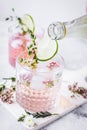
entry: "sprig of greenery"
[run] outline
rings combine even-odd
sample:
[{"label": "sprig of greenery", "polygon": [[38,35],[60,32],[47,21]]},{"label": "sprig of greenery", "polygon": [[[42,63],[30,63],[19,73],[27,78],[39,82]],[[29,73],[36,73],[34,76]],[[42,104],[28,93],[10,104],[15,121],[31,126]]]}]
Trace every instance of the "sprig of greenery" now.
[{"label": "sprig of greenery", "polygon": [[14,77],[10,77],[8,78],[3,78],[3,80],[11,80],[13,82],[17,81],[16,80],[16,78]]},{"label": "sprig of greenery", "polygon": [[23,27],[24,25],[22,21],[21,17],[16,16],[15,11],[14,7],[13,9],[12,7],[12,13],[13,11],[15,15],[14,16],[10,16],[4,19],[7,21],[13,21],[15,18],[17,20],[19,24],[22,31],[22,33],[23,35],[27,33],[28,31],[27,30],[25,31]]},{"label": "sprig of greenery", "polygon": [[23,115],[18,118],[19,123],[20,122],[23,122],[26,117],[28,115],[32,115],[34,119],[35,117],[36,119],[39,118],[44,118],[49,117],[55,115],[59,115],[57,114],[53,114],[47,111],[45,112],[40,112],[32,113],[25,111],[27,115]]},{"label": "sprig of greenery", "polygon": [[47,111],[45,112],[41,112],[31,113],[26,111],[27,114],[30,115],[31,115],[35,118],[43,118],[48,117],[54,115],[59,115],[57,114],[53,114]]},{"label": "sprig of greenery", "polygon": [[21,58],[20,59],[20,63],[22,63],[26,64],[26,63],[30,66],[28,67],[36,68],[36,66],[38,62],[38,60],[36,54],[37,49],[36,42],[36,37],[34,33],[33,31],[32,33],[32,31],[28,29],[28,31],[30,35],[32,41],[31,44],[29,44],[28,48],[27,46],[28,56],[32,56],[33,54],[33,59],[31,64],[28,60]]},{"label": "sprig of greenery", "polygon": [[0,93],[2,93],[2,91],[6,88],[6,84],[9,79],[12,83],[10,87],[14,92],[15,90],[15,84],[14,84],[16,80],[16,78],[14,77],[10,77],[8,78],[1,78],[6,81],[2,84],[0,84]]},{"label": "sprig of greenery", "polygon": [[31,37],[32,41],[32,42],[28,48],[26,49],[28,49],[28,53],[29,55],[33,53],[34,53],[34,57],[33,58],[36,62],[37,64],[38,62],[38,58],[37,60],[36,52],[37,48],[35,40],[36,40],[36,36],[35,35],[33,31],[32,33],[32,31],[28,29],[28,31]]}]

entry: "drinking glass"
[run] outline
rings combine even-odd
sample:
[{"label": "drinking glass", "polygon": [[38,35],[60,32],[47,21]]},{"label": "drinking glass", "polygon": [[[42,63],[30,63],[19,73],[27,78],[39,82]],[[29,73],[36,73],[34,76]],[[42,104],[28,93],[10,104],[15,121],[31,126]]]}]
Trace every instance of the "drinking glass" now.
[{"label": "drinking glass", "polygon": [[25,59],[27,55],[27,51],[25,51],[19,55],[17,59],[16,70],[17,71],[16,76],[17,80],[16,93],[16,99],[17,101],[25,110],[30,111],[36,112],[45,111],[49,110],[56,106],[57,103],[60,98],[59,93],[60,88],[62,81],[62,76],[64,65],[64,61],[62,57],[58,54],[52,59],[48,61],[44,62],[40,62],[37,64],[37,68],[35,69],[29,67],[20,63],[20,59],[22,58]]},{"label": "drinking glass", "polygon": [[[16,63],[16,59],[19,54],[25,50],[26,50],[26,48],[31,42],[32,41],[29,33],[23,34],[19,25],[17,24],[13,24],[15,25],[11,25],[8,30],[9,32],[9,48],[8,46],[9,50],[9,62],[11,66],[15,67]],[[38,43],[40,39],[43,38],[44,34],[44,29],[38,26],[36,26],[35,33],[36,39],[37,37],[37,41]]]}]

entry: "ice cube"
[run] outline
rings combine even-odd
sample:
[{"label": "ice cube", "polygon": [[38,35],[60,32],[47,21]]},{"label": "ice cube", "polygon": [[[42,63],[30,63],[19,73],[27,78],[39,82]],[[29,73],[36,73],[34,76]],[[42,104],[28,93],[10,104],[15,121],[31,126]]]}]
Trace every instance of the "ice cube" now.
[{"label": "ice cube", "polygon": [[14,48],[20,47],[23,43],[24,42],[20,39],[15,39],[17,40],[12,41],[11,46]]},{"label": "ice cube", "polygon": [[43,80],[44,82],[44,77],[42,77],[37,75],[33,77],[31,81],[30,86],[32,89],[39,90],[44,88]]}]

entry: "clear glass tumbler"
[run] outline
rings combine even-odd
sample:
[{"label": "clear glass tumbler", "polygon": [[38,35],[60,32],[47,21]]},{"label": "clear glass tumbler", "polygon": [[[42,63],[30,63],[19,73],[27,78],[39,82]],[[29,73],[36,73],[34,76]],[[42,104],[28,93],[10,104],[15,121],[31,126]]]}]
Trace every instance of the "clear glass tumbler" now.
[{"label": "clear glass tumbler", "polygon": [[17,101],[25,110],[30,111],[36,112],[45,111],[52,109],[55,106],[59,99],[59,92],[62,81],[62,76],[64,65],[64,61],[62,57],[58,54],[52,59],[46,62],[39,62],[36,69],[33,69],[24,65],[23,66],[20,62],[20,58],[26,58],[27,54],[26,50],[25,52],[21,53],[17,59],[16,69],[17,71],[17,82],[16,95],[16,99]]}]

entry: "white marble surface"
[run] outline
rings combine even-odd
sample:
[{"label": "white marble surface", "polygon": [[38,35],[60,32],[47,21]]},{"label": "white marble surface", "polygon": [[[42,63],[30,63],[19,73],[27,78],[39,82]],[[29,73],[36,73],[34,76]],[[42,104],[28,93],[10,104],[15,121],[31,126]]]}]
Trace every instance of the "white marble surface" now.
[{"label": "white marble surface", "polygon": [[87,130],[87,104],[85,105],[84,105],[79,108],[75,110],[69,114],[56,121],[50,125],[44,128],[44,130],[54,130],[52,129],[59,130]]},{"label": "white marble surface", "polygon": [[[0,18],[5,17],[7,17],[10,12],[10,10],[13,6],[16,9],[19,14],[23,14],[25,12],[30,12],[34,17],[36,22],[39,23],[40,23],[40,25],[46,28],[51,22],[55,21],[69,20],[73,18],[77,17],[84,14],[85,12],[85,0],[66,0],[65,4],[64,1],[65,0],[43,0],[45,1],[37,0],[36,2],[33,0],[26,0],[26,4],[25,1],[18,0],[20,1],[17,1],[13,0],[13,2],[10,1],[12,0],[8,0],[8,7],[5,3],[5,0],[0,0]],[[87,130],[87,104],[86,104],[67,115],[61,118],[43,129],[46,130]],[[11,75],[15,73],[15,71],[10,65],[9,67],[8,58],[8,44],[7,29],[7,25],[1,24],[0,25],[0,67],[0,81],[2,77],[6,77],[7,75]],[[4,108],[3,108],[0,103],[0,130],[22,130],[12,115]],[[78,70],[72,70],[74,71],[68,70],[64,70],[64,74],[63,76],[64,80],[77,80],[85,82],[85,78],[87,75],[87,70],[86,65],[85,67]],[[79,46],[79,51],[81,48],[81,46]],[[64,45],[63,42],[62,45]],[[87,82],[87,77],[86,80]],[[20,9],[19,7],[20,5]]]},{"label": "white marble surface", "polygon": [[[53,123],[50,124],[50,125],[43,128],[40,130],[54,130],[52,129],[59,130],[57,129],[62,130],[74,130],[72,129],[77,130],[87,130],[87,104],[86,104],[82,106],[70,113],[71,114],[66,115],[63,117],[59,119]],[[1,129],[6,130],[12,130],[10,129],[15,130],[22,130],[22,126],[19,125],[16,121],[14,117],[5,109],[0,105],[0,129],[3,130]]]},{"label": "white marble surface", "polygon": [[[87,130],[87,104],[86,104],[82,106],[70,113],[71,114],[66,115],[63,117],[59,119],[53,123],[50,124],[50,125],[43,128],[40,130],[55,130],[53,129],[58,130]],[[0,105],[0,129],[3,130],[22,130],[23,128],[18,124],[13,116],[6,110]]]}]

